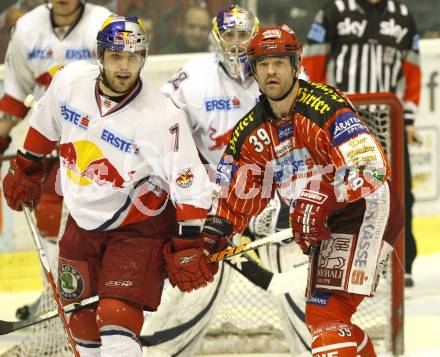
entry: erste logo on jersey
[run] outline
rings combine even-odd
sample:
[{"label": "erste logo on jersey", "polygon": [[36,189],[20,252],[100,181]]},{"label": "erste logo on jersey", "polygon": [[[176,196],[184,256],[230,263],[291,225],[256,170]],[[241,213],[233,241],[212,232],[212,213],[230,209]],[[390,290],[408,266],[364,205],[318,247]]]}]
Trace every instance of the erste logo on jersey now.
[{"label": "erste logo on jersey", "polygon": [[[94,53],[89,49],[87,48],[67,48],[65,51],[64,56],[66,60],[88,60],[96,57]],[[35,48],[28,52],[27,56],[29,60],[39,60],[52,59],[54,56],[54,51],[50,48]]]},{"label": "erste logo on jersey", "polygon": [[280,158],[276,159],[274,165],[274,176],[276,184],[280,184],[284,182],[288,182],[291,180],[292,176],[299,172],[303,172],[307,170],[308,166],[313,164],[310,153],[307,148],[301,148],[297,149],[294,149],[289,152]]},{"label": "erste logo on jersey", "polygon": [[330,132],[333,137],[333,145],[334,147],[338,146],[361,133],[368,133],[368,130],[362,122],[360,118],[353,112],[345,112],[338,115],[335,120],[330,127]]},{"label": "erste logo on jersey", "polygon": [[96,57],[95,55],[90,49],[86,48],[81,48],[77,49],[71,48],[73,49],[66,49],[65,54],[65,58],[68,60],[88,60],[93,58]]},{"label": "erste logo on jersey", "polygon": [[239,98],[235,97],[231,98],[232,97],[218,97],[216,98],[209,98],[205,99],[205,110],[206,112],[217,111],[228,111],[236,109],[239,109],[241,105],[240,102]]},{"label": "erste logo on jersey", "polygon": [[128,139],[123,137],[123,136],[112,131],[108,129],[103,129],[100,138],[104,141],[120,151],[124,153],[131,153],[136,155],[139,154],[139,146]]},{"label": "erste logo on jersey", "polygon": [[53,50],[50,48],[35,48],[28,52],[27,56],[29,60],[33,60],[35,59],[40,60],[49,59],[53,58]]},{"label": "erste logo on jersey", "polygon": [[60,108],[61,114],[64,120],[65,121],[81,129],[87,130],[88,129],[89,121],[88,115],[82,113],[76,109],[73,108],[65,104],[63,104]]},{"label": "erste logo on jersey", "polygon": [[392,18],[388,21],[384,21],[380,22],[379,26],[380,28],[380,34],[387,36],[390,36],[396,38],[396,42],[399,44],[408,32],[408,29],[397,24],[396,23],[395,19]]},{"label": "erste logo on jersey", "polygon": [[345,19],[337,24],[338,35],[342,36],[346,36],[353,35],[360,38],[364,35],[367,25],[367,20],[358,21],[354,21],[347,17]]}]

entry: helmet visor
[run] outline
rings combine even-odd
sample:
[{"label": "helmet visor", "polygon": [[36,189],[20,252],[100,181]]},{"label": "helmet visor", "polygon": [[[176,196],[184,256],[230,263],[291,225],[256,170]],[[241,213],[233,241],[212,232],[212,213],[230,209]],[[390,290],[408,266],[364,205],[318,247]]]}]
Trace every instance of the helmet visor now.
[{"label": "helmet visor", "polygon": [[231,57],[235,58],[238,56],[244,55],[246,53],[246,49],[252,37],[252,32],[249,30],[230,29],[224,32],[220,35],[220,43],[226,55],[231,58]]}]

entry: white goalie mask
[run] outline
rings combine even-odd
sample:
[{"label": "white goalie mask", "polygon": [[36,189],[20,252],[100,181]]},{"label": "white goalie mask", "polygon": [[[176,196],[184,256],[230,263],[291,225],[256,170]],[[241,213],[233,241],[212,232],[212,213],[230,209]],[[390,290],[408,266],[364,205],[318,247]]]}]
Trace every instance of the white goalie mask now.
[{"label": "white goalie mask", "polygon": [[259,24],[258,20],[253,14],[237,5],[231,5],[219,13],[213,20],[213,27],[210,36],[212,46],[220,62],[231,77],[238,80],[245,81],[251,73],[251,68],[246,53],[246,49],[252,37],[259,28]]}]

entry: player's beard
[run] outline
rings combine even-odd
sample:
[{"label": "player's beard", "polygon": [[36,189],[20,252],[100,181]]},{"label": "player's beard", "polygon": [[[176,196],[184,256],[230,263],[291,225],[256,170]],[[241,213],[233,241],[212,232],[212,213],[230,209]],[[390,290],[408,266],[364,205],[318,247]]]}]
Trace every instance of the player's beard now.
[{"label": "player's beard", "polygon": [[132,72],[128,79],[124,81],[118,78],[117,74],[115,72],[111,73],[108,73],[108,71],[105,71],[105,75],[106,81],[103,81],[104,85],[105,85],[111,90],[119,94],[124,94],[130,91],[130,90],[135,84],[138,81],[139,77],[140,71],[134,74]]},{"label": "player's beard", "polygon": [[279,86],[279,90],[270,90],[265,86],[266,87],[262,89],[262,91],[269,99],[276,101],[280,101],[287,97],[290,93],[292,91],[297,79],[296,77],[292,77],[292,82],[280,83]]}]

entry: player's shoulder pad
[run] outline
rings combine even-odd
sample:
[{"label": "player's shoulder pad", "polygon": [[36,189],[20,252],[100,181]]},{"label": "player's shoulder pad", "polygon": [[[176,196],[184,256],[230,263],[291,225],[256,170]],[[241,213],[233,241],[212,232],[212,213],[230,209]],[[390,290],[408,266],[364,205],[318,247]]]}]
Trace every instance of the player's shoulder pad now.
[{"label": "player's shoulder pad", "polygon": [[245,140],[253,130],[260,126],[264,121],[264,110],[261,103],[259,101],[247,114],[240,119],[234,127],[232,131],[230,139],[224,153],[231,155],[238,161],[240,158],[240,154],[243,143],[244,144]]},{"label": "player's shoulder pad", "polygon": [[59,89],[68,87],[74,83],[93,80],[97,78],[99,74],[99,69],[98,65],[92,64],[87,61],[76,61],[65,66],[56,72],[56,73],[51,84]]},{"label": "player's shoulder pad", "polygon": [[111,11],[106,8],[105,7],[93,4],[87,2],[85,5],[84,14],[83,16],[88,17],[92,19],[96,22],[97,22],[98,28],[102,28],[101,27],[107,17],[111,15]]},{"label": "player's shoulder pad", "polygon": [[143,118],[146,120],[156,120],[166,125],[170,124],[168,122],[173,120],[174,117],[178,116],[182,116],[181,111],[175,103],[168,97],[162,93],[157,89],[148,81],[143,79],[142,84],[142,90],[138,100],[136,102],[139,107],[139,110],[150,113]]},{"label": "player's shoulder pad", "polygon": [[168,81],[173,87],[175,90],[179,87],[184,88],[188,87],[188,90],[196,90],[204,87],[210,76],[218,70],[218,65],[216,65],[215,60],[214,54],[206,54],[195,57],[191,59],[182,66]]},{"label": "player's shoulder pad", "polygon": [[351,103],[337,90],[333,87],[322,83],[312,82],[307,82],[300,79],[300,87],[297,96],[295,106],[295,111],[304,116],[322,128],[325,124],[339,109],[346,108],[352,109]]},{"label": "player's shoulder pad", "polygon": [[204,96],[209,85],[215,85],[215,77],[217,74],[218,68],[218,64],[215,59],[215,54],[206,54],[192,58],[181,67],[161,88],[161,92],[175,99],[175,93],[180,93],[177,101],[183,100],[184,103],[178,103],[184,105],[189,105],[197,108],[201,108]]},{"label": "player's shoulder pad", "polygon": [[43,4],[36,7],[30,11],[21,16],[17,21],[15,25],[15,33],[25,34],[35,32],[35,26],[39,27],[43,24],[50,20],[50,14],[49,10],[45,4]]}]

